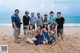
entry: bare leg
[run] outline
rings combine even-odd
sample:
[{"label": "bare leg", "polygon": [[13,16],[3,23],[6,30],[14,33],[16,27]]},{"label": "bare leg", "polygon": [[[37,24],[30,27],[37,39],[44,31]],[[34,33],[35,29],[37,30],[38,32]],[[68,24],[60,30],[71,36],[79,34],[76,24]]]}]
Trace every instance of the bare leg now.
[{"label": "bare leg", "polygon": [[26,29],[24,29],[24,35],[26,35]]},{"label": "bare leg", "polygon": [[57,40],[59,37],[59,33],[57,33]]},{"label": "bare leg", "polygon": [[59,34],[61,35],[61,39],[63,40],[63,34]]},{"label": "bare leg", "polygon": [[19,31],[18,35],[20,35],[20,28]]}]

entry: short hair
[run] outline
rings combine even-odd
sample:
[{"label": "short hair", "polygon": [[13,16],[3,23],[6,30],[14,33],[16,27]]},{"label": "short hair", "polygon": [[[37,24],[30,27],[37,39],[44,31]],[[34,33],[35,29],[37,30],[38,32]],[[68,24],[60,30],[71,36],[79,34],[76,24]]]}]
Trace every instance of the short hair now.
[{"label": "short hair", "polygon": [[37,13],[37,15],[39,14],[41,13]]},{"label": "short hair", "polygon": [[34,12],[30,13],[33,14],[34,14]]},{"label": "short hair", "polygon": [[16,8],[15,12],[18,11],[19,12],[18,8],[17,10]]},{"label": "short hair", "polygon": [[25,14],[29,14],[29,12],[27,11],[25,11]]},{"label": "short hair", "polygon": [[57,14],[61,14],[61,12],[57,12]]},{"label": "short hair", "polygon": [[54,14],[54,12],[52,11],[50,11],[50,15],[51,13]]}]

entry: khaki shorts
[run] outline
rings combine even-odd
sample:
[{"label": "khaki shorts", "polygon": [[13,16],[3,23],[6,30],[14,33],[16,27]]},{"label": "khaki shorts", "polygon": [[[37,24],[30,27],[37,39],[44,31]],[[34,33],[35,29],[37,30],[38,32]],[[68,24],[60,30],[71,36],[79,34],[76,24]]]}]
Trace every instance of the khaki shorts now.
[{"label": "khaki shorts", "polygon": [[14,31],[13,34],[15,38],[18,38],[20,31],[18,30],[15,29],[17,28],[13,28]]}]

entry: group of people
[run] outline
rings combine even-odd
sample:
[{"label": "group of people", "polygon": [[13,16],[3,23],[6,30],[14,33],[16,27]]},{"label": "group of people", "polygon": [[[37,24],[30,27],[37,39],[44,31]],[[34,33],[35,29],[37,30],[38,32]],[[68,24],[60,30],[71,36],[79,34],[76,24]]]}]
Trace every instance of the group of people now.
[{"label": "group of people", "polygon": [[65,21],[64,17],[61,16],[61,12],[57,12],[57,18],[54,18],[54,12],[52,11],[50,11],[50,16],[49,18],[47,14],[44,14],[44,20],[43,17],[41,17],[40,13],[37,13],[37,17],[34,16],[34,12],[31,13],[31,16],[29,16],[29,12],[27,11],[26,11],[24,16],[23,17],[23,21],[22,23],[19,17],[19,11],[20,10],[16,9],[14,15],[13,14],[11,18],[12,22],[12,26],[14,31],[15,43],[20,43],[18,40],[20,33],[21,24],[23,24],[24,36],[24,40],[29,43],[37,45],[42,44],[51,44],[56,42],[56,41],[59,37],[60,36],[62,40],[63,38],[63,25]]}]

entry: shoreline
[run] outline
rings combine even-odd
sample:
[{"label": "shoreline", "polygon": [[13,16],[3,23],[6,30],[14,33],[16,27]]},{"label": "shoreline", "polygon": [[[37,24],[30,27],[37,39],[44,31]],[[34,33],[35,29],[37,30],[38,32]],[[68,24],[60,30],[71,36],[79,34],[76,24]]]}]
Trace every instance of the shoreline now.
[{"label": "shoreline", "polygon": [[[65,23],[64,26],[80,26],[80,23]],[[12,26],[12,24],[10,23],[5,23],[1,24],[0,22],[0,26]],[[23,26],[23,25],[22,24],[22,26]]]},{"label": "shoreline", "polygon": [[[64,36],[65,34],[70,34],[70,35],[72,34],[75,35],[76,33],[80,34],[80,26],[64,26]],[[13,29],[12,26],[0,26],[0,34],[2,34],[2,35],[4,34],[5,36],[7,33],[8,35],[13,35]],[[24,31],[23,31],[23,26],[21,26],[21,35],[23,35],[23,33]],[[70,34],[70,33],[72,33]],[[10,34],[9,34],[10,33]]]}]

